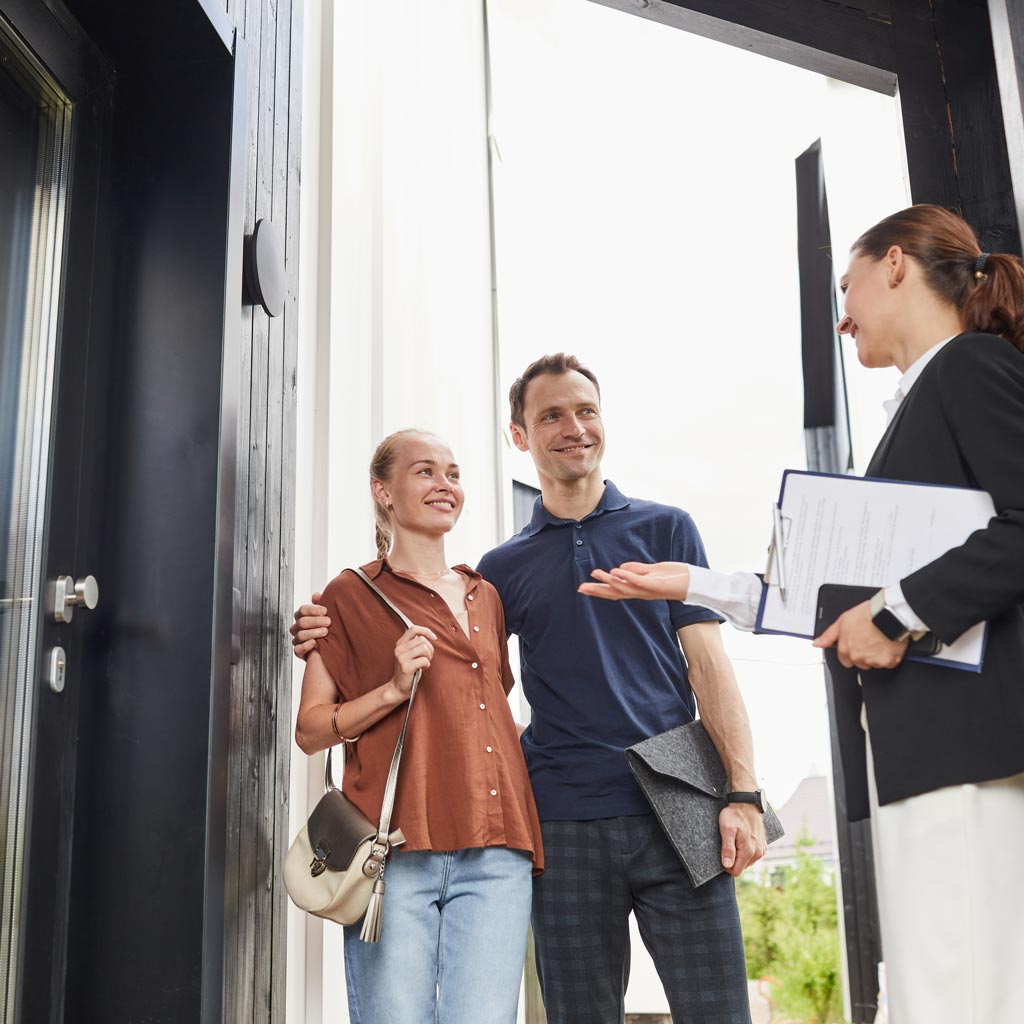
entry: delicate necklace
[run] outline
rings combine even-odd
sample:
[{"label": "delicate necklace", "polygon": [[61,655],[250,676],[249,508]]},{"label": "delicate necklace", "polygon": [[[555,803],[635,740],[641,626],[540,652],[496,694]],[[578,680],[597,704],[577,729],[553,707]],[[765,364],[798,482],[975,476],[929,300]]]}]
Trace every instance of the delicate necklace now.
[{"label": "delicate necklace", "polygon": [[427,579],[438,579],[452,572],[451,568],[446,568],[437,572],[425,573],[393,566],[392,570]]}]

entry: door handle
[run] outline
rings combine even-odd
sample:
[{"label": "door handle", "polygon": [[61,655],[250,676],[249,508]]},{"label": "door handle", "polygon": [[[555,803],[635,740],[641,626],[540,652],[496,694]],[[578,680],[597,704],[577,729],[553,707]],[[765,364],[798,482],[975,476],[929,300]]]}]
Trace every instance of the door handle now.
[{"label": "door handle", "polygon": [[55,621],[59,623],[71,622],[75,608],[79,607],[89,610],[95,609],[98,603],[99,595],[98,583],[92,575],[88,575],[76,581],[72,576],[59,576],[54,585],[53,613]]}]

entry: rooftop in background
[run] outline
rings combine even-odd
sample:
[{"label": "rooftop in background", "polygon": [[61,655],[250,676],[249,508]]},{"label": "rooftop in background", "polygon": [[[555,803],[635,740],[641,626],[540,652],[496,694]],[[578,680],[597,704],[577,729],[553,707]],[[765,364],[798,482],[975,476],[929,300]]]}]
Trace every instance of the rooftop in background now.
[{"label": "rooftop in background", "polygon": [[832,864],[835,860],[831,802],[829,798],[827,777],[821,775],[804,778],[786,804],[776,809],[786,834],[770,846],[764,860],[766,867],[795,858],[797,840],[803,832],[813,840],[813,845],[807,849],[810,854]]}]

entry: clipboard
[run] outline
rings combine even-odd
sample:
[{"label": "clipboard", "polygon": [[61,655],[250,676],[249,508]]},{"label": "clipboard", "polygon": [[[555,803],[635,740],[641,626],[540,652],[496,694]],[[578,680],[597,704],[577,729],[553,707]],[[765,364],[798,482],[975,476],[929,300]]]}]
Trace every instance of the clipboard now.
[{"label": "clipboard", "polygon": [[[818,631],[816,620],[818,588],[825,584],[861,586],[870,593],[899,580],[963,542],[974,531],[985,527],[996,514],[992,499],[986,492],[932,484],[787,470],[783,474],[779,498],[772,509],[773,527],[768,561],[754,631],[810,638]],[[943,645],[933,654],[915,653],[914,658],[927,658],[957,669],[980,672],[987,640],[987,623],[979,623],[951,645]]]}]

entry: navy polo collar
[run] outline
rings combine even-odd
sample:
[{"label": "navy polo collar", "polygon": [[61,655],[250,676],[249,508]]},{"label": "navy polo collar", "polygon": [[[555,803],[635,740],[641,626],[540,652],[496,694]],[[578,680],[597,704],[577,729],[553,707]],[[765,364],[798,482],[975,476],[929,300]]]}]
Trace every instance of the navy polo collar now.
[{"label": "navy polo collar", "polygon": [[[623,495],[610,480],[604,480],[605,488],[597,505],[582,521],[586,521],[603,513],[620,510],[629,507],[630,499]],[[529,525],[526,531],[528,536],[534,536],[547,526],[561,526],[574,523],[575,520],[558,518],[554,516],[543,506],[542,497],[538,497],[535,502],[533,514]]]}]

